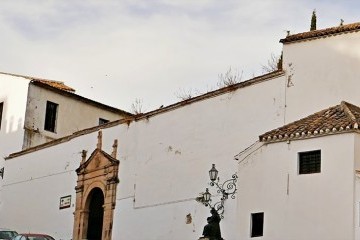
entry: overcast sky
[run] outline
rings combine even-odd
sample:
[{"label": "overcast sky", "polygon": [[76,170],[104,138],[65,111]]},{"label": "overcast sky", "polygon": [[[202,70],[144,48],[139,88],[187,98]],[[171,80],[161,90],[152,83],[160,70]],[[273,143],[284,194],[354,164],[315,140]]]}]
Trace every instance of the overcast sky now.
[{"label": "overcast sky", "polygon": [[278,40],[286,36],[286,30],[296,33],[309,30],[312,10],[316,8],[318,29],[340,25],[340,19],[344,19],[345,24],[360,21],[359,13],[360,1],[310,0],[120,0],[108,1],[62,0],[54,1],[2,0],[0,7],[0,29],[1,33],[0,58],[0,71],[62,81],[76,89],[78,94],[130,112],[134,99],[141,99],[146,112],[155,109],[162,105],[168,105],[179,101],[176,95],[189,92],[205,92],[215,88],[219,74],[224,73],[231,67],[243,73],[243,80],[262,73],[261,68],[273,54],[279,55],[282,47]]}]

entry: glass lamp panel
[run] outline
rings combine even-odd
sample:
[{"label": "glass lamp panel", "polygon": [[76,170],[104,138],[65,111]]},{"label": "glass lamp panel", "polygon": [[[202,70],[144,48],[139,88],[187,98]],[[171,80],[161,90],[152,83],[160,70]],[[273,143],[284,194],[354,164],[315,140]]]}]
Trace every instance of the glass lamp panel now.
[{"label": "glass lamp panel", "polygon": [[210,171],[209,172],[209,176],[211,181],[215,181],[217,179],[218,171],[215,167],[215,164],[212,164],[212,167]]},{"label": "glass lamp panel", "polygon": [[206,188],[206,190],[203,196],[205,201],[205,202],[209,202],[211,197],[211,195],[208,190],[208,188]]}]

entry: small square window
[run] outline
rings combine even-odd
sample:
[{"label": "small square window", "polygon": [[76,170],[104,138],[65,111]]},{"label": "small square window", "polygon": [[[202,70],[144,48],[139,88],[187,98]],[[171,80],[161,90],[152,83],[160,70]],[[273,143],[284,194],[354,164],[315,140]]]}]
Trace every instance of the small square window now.
[{"label": "small square window", "polygon": [[251,216],[251,237],[259,237],[263,236],[264,218],[264,213],[262,212],[258,213],[252,213]]},{"label": "small square window", "polygon": [[51,132],[55,132],[56,127],[56,123],[57,115],[58,104],[48,101],[47,100],[46,111],[45,120],[45,124],[44,129]]},{"label": "small square window", "polygon": [[1,102],[0,105],[0,130],[1,128],[2,118],[3,112],[4,102]]},{"label": "small square window", "polygon": [[314,150],[316,151],[300,152],[299,155],[299,174],[305,174],[320,173],[321,171],[321,151],[319,150]]},{"label": "small square window", "polygon": [[109,122],[110,121],[102,118],[99,118],[99,125],[105,124]]}]

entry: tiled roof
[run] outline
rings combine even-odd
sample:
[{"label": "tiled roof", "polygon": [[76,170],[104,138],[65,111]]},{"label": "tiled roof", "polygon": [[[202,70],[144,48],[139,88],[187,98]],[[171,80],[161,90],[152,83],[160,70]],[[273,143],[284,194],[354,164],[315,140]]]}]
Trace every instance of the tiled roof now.
[{"label": "tiled roof", "polygon": [[56,92],[64,96],[67,96],[87,103],[97,107],[102,108],[115,113],[122,114],[128,116],[132,116],[133,114],[117,108],[103,104],[76,94],[74,89],[66,85],[61,81],[58,81],[39,78],[9,73],[0,72],[0,74],[24,78],[28,80],[34,85]]},{"label": "tiled roof", "polygon": [[64,82],[60,81],[51,80],[34,77],[10,73],[0,72],[0,74],[8,75],[17,77],[21,77],[29,80],[35,82],[39,82],[47,85],[58,89],[63,91],[74,92],[76,90],[64,84]]},{"label": "tiled roof", "polygon": [[66,85],[62,82],[50,80],[46,80],[32,79],[32,81],[37,82],[39,82],[50,86],[56,88],[60,90],[71,92],[75,92],[75,89],[72,88]]},{"label": "tiled roof", "polygon": [[330,134],[342,132],[346,132],[353,131],[359,128],[360,120],[360,108],[344,101],[340,104],[318,112],[307,117],[286,125],[277,129],[268,132],[259,136],[260,141],[265,142],[281,141],[294,139],[298,139],[306,137],[312,137],[320,135]]},{"label": "tiled roof", "polygon": [[47,82],[36,81],[32,80],[34,81],[31,81],[33,85],[42,87],[43,88],[48,89],[54,92],[56,92],[62,95],[63,96],[65,96],[81,101],[99,108],[105,109],[112,112],[125,115],[130,116],[134,115],[130,113],[120,109],[110,106],[106,105],[88,98],[83,97],[79,95],[78,95],[71,91],[67,91],[54,86]]},{"label": "tiled roof", "polygon": [[359,31],[360,29],[360,22],[349,24],[348,24],[340,26],[323,29],[319,30],[315,30],[296,34],[290,35],[285,38],[280,40],[281,43],[289,43],[297,41],[310,40],[321,37],[326,37],[330,35],[336,35],[344,33]]}]

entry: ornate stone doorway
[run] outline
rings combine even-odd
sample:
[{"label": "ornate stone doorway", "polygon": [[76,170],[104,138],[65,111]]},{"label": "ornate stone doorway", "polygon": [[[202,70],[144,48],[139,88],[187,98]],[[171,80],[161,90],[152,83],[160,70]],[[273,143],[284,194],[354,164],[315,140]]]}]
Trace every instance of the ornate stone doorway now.
[{"label": "ornate stone doorway", "polygon": [[108,154],[101,149],[102,145],[102,134],[100,130],[98,137],[98,141],[97,148],[92,152],[91,156],[87,159],[85,150],[83,151],[81,163],[79,167],[76,171],[78,176],[77,185],[75,188],[76,192],[76,204],[74,216],[73,240],[81,240],[85,239],[94,240],[111,240],[113,224],[113,214],[116,204],[116,190],[118,182],[118,170],[120,162],[116,159],[117,147],[117,140],[114,141],[113,150],[111,154]]},{"label": "ornate stone doorway", "polygon": [[93,189],[92,189],[89,195],[87,200],[89,205],[88,212],[89,212],[88,219],[87,239],[90,240],[97,240],[102,239],[103,219],[104,211],[103,207],[104,203],[104,196],[102,190],[99,188],[95,188]]}]

